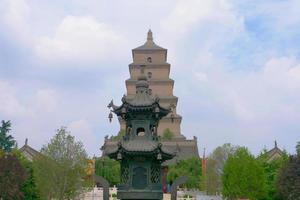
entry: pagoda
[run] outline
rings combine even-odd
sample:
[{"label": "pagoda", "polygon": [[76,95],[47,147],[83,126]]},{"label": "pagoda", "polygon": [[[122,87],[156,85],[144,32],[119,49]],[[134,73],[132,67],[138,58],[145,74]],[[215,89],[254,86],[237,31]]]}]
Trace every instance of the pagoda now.
[{"label": "pagoda", "polygon": [[[159,46],[154,43],[153,38],[152,32],[153,31],[149,30],[147,36],[147,40],[145,44],[132,50],[133,63],[129,65],[130,78],[126,80],[127,94],[128,98],[133,98],[136,91],[135,86],[139,72],[139,65],[145,65],[145,73],[149,82],[149,94],[155,96],[155,95],[159,96],[161,105],[167,107],[171,107],[173,113],[170,113],[161,120],[158,129],[158,134],[162,135],[165,130],[168,129],[174,134],[174,138],[185,138],[181,133],[180,126],[182,120],[181,116],[177,114],[176,110],[178,99],[173,93],[174,80],[169,78],[170,72],[170,65],[167,61],[167,49],[163,48]],[[121,129],[124,129],[125,124],[123,120],[120,119]]]},{"label": "pagoda", "polygon": [[[163,187],[166,188],[166,183],[167,165],[174,164],[181,160],[193,157],[199,158],[197,143],[197,137],[194,136],[192,139],[187,139],[181,132],[181,127],[182,117],[177,112],[178,97],[173,94],[174,80],[170,78],[171,65],[167,61],[167,49],[159,46],[154,42],[152,30],[148,30],[146,42],[143,45],[133,49],[132,54],[133,61],[129,66],[129,72],[130,76],[126,81],[126,88],[127,92],[125,100],[130,101],[136,98],[137,90],[136,84],[140,75],[141,66],[143,66],[143,78],[147,80],[148,88],[147,90],[149,98],[159,97],[159,105],[165,108],[170,108],[170,112],[166,113],[160,120],[158,125],[155,128],[155,134],[161,137],[161,143],[171,151],[176,153],[175,157],[162,163],[163,167],[162,174]],[[102,157],[105,157],[111,150],[116,149],[118,145],[118,141],[107,136],[101,149],[102,151]],[[120,130],[127,132],[128,129],[126,120],[119,116],[118,119],[120,123]],[[169,139],[164,138],[164,132],[169,129],[173,133],[173,137]]]},{"label": "pagoda", "polygon": [[172,152],[163,146],[157,134],[157,128],[161,119],[166,116],[172,111],[169,108],[165,108],[160,105],[158,96],[154,97],[149,94],[149,85],[146,77],[144,73],[144,66],[140,66],[141,72],[136,83],[136,93],[131,99],[126,96],[122,97],[122,106],[115,106],[112,101],[109,106],[115,114],[125,122],[126,135],[118,142],[118,145],[106,152],[109,157],[120,161],[121,169],[121,182],[118,186],[118,191],[117,195],[118,199],[137,199],[141,200],[146,199],[162,199],[163,197],[161,177],[161,163],[174,157],[174,152]]}]

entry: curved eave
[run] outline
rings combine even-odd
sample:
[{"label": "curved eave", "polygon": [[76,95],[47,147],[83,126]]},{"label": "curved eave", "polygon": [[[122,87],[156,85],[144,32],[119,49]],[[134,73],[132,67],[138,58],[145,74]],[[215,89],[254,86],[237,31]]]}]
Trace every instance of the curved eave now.
[{"label": "curved eave", "polygon": [[162,160],[164,161],[169,160],[175,157],[177,155],[174,154],[162,153]]},{"label": "curved eave", "polygon": [[175,153],[173,153],[167,152],[161,149],[159,151],[159,148],[156,148],[152,150],[144,151],[143,150],[139,151],[131,151],[124,148],[122,148],[107,154],[108,157],[113,159],[117,159],[117,155],[121,150],[122,154],[122,155],[135,156],[139,155],[140,156],[157,156],[158,152],[160,152],[162,157],[162,162],[168,160],[169,160],[176,156]]},{"label": "curved eave", "polygon": [[117,114],[122,111],[120,110],[124,107],[125,103],[121,104],[123,105],[117,106],[115,106],[117,107],[113,109],[113,112]]},{"label": "curved eave", "polygon": [[129,112],[140,112],[151,111],[153,112],[155,107],[158,106],[160,110],[159,114],[162,118],[163,117],[170,113],[170,109],[165,108],[161,106],[160,105],[158,102],[155,102],[149,105],[133,105],[129,102],[125,102],[120,106],[113,110],[113,112],[119,116],[122,114],[122,108],[126,105],[127,110],[127,114]]},{"label": "curved eave", "polygon": [[166,115],[172,111],[168,108],[166,108],[159,105],[161,104],[158,104],[159,108],[161,113],[166,114]]}]

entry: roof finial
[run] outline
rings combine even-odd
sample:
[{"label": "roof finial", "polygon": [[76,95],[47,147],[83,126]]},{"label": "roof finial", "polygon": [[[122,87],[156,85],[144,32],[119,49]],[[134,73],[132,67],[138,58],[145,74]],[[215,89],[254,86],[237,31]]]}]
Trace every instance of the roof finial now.
[{"label": "roof finial", "polygon": [[28,138],[26,138],[25,140],[25,144],[27,147],[28,143]]},{"label": "roof finial", "polygon": [[147,41],[153,41],[153,37],[151,29],[149,29],[147,36]]},{"label": "roof finial", "polygon": [[277,141],[275,139],[274,144],[275,142],[275,148],[277,148]]}]

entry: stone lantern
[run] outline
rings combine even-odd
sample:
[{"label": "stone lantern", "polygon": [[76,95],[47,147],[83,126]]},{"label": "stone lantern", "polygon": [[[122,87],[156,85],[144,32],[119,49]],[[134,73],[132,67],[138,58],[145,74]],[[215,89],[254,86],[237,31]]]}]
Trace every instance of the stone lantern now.
[{"label": "stone lantern", "polygon": [[141,66],[141,72],[136,83],[136,93],[134,97],[130,99],[123,95],[121,106],[115,106],[112,101],[109,106],[116,115],[124,120],[126,124],[126,133],[115,148],[106,153],[109,157],[119,161],[121,165],[121,182],[118,186],[117,198],[124,200],[137,199],[141,200],[148,199],[158,200],[163,198],[161,178],[161,163],[174,157],[174,153],[170,151],[162,145],[157,134],[157,129],[159,125],[159,120],[171,112],[169,108],[164,108],[160,106],[158,97],[153,97],[149,95],[149,85],[143,69],[145,66]]}]

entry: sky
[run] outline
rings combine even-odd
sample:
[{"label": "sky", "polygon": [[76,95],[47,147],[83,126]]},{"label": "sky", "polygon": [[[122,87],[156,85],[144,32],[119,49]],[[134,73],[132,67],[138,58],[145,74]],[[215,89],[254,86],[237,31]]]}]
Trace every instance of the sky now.
[{"label": "sky", "polygon": [[285,149],[290,153],[295,153],[296,142],[300,139],[300,0],[294,0],[157,0],[50,0],[0,0],[0,120],[11,120],[12,126],[11,133],[21,147],[27,137],[29,145],[38,150],[50,141],[57,129],[63,126],[67,128],[76,139],[82,141],[89,155],[100,156],[105,135],[114,135],[120,130],[116,117],[111,124],[107,121],[109,112],[107,106],[112,98],[116,104],[121,104],[121,98],[126,92],[125,81],[129,76],[128,64],[132,63],[131,50],[145,42],[147,30],[151,28],[156,44],[168,49],[168,61],[171,65],[171,78],[175,80],[174,94],[179,97],[177,112],[183,117],[181,128],[187,139],[197,135],[200,155],[205,147],[209,153],[218,146],[227,143],[248,147],[253,154],[257,154],[264,148],[273,148],[275,139],[281,149]]}]

